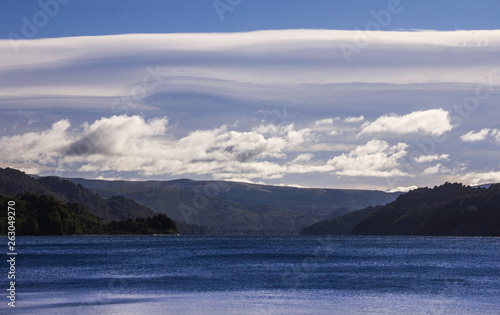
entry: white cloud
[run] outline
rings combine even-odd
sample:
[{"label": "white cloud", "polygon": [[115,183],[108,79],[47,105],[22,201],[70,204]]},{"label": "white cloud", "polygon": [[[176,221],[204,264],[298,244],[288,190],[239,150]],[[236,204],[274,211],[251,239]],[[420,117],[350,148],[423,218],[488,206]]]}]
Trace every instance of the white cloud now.
[{"label": "white cloud", "polygon": [[364,121],[364,119],[365,119],[363,115],[362,115],[358,117],[348,117],[344,119],[344,122],[349,123],[358,123]]},{"label": "white cloud", "polygon": [[69,120],[62,120],[55,123],[47,130],[39,133],[31,132],[22,135],[6,136],[0,138],[0,154],[4,163],[8,161],[12,163],[20,163],[37,160],[40,164],[45,164],[54,163],[56,159],[62,152],[71,142],[71,139],[66,138],[65,135],[70,126]]},{"label": "white cloud", "polygon": [[464,135],[463,135],[460,137],[462,141],[471,142],[481,141],[486,139],[486,138],[490,132],[491,129],[487,128],[485,128],[477,132],[471,131]]},{"label": "white cloud", "polygon": [[[38,39],[23,41],[19,53],[12,49],[12,41],[5,39],[0,41],[0,99],[24,99],[28,95],[34,97],[63,97],[65,101],[50,106],[73,107],[75,103],[66,100],[81,101],[82,106],[100,108],[114,96],[136,101],[158,93],[209,93],[215,95],[269,100],[304,101],[310,104],[319,100],[330,103],[335,96],[328,84],[354,84],[356,94],[361,84],[427,85],[432,89],[438,84],[481,82],[490,69],[495,69],[499,50],[500,31],[453,31],[449,32],[421,31],[377,32],[369,46],[363,48],[363,52],[354,56],[362,67],[349,67],[342,49],[346,44],[358,45],[359,31],[320,30],[275,30],[240,33],[158,34],[131,34]],[[476,58],[479,49],[483,58]],[[418,68],[414,63],[418,57]],[[422,57],[422,51],[428,52]]]},{"label": "white cloud", "polygon": [[119,177],[109,177],[99,176],[94,179],[100,180],[113,181],[121,180],[123,178]]},{"label": "white cloud", "polygon": [[273,186],[284,187],[289,187],[304,188],[308,188],[301,185],[295,184],[290,184],[278,183],[280,184],[276,184]]},{"label": "white cloud", "polygon": [[[108,118],[102,118],[90,124],[83,125],[80,131],[70,129],[68,120],[62,120],[54,124],[49,130],[39,133],[28,133],[23,135],[0,138],[0,150],[5,163],[31,162],[46,167],[60,165],[76,167],[82,172],[137,172],[148,175],[169,174],[210,174],[220,178],[233,178],[237,177],[254,178],[280,178],[286,170],[284,166],[264,160],[268,158],[286,158],[286,153],[309,139],[310,130],[306,129],[295,130],[293,124],[282,126],[267,125],[258,127],[246,132],[231,131],[225,126],[210,130],[196,130],[177,140],[169,139],[166,127],[168,121],[165,117],[145,121],[142,117],[121,115]],[[312,154],[301,154],[295,160],[306,162],[311,158]]]},{"label": "white cloud", "polygon": [[333,125],[333,122],[339,120],[338,116],[337,118],[331,118],[323,119],[316,121],[314,125],[316,126],[329,125]]},{"label": "white cloud", "polygon": [[344,134],[344,131],[342,130],[332,130],[328,132],[328,134],[333,136],[342,135]]},{"label": "white cloud", "polygon": [[472,172],[465,174],[467,175],[462,176],[461,180],[467,184],[472,185],[470,186],[478,185],[494,183],[500,183],[500,171],[491,171],[489,172]]},{"label": "white cloud", "polygon": [[440,108],[423,111],[415,111],[407,115],[399,116],[394,114],[390,115],[385,115],[378,118],[373,122],[368,122],[363,125],[359,135],[366,134],[380,133],[405,134],[419,133],[420,132],[426,134],[441,135],[448,131],[452,130],[453,127],[450,122],[450,116],[448,112]]},{"label": "white cloud", "polygon": [[393,189],[390,189],[385,192],[391,193],[396,192],[407,192],[411,190],[418,189],[418,186],[414,186],[415,185],[411,186],[405,187],[400,186]]},{"label": "white cloud", "polygon": [[423,173],[426,175],[432,175],[437,174],[442,171],[443,171],[443,167],[442,164],[439,163],[434,166],[426,168]]},{"label": "white cloud", "polygon": [[448,161],[450,156],[449,154],[445,154],[437,155],[439,154],[436,154],[432,155],[425,155],[414,157],[414,160],[418,163],[426,163],[438,160],[443,160]]},{"label": "white cloud", "polygon": [[[414,31],[378,32],[360,54],[352,55],[350,65],[342,52],[342,44],[356,45],[360,31],[312,30],[281,30],[243,33],[195,34],[135,34],[26,40],[15,53],[9,40],[0,40],[0,122],[4,131],[0,140],[0,164],[49,174],[54,168],[72,176],[81,171],[96,172],[88,176],[123,177],[167,174],[191,177],[201,174],[222,178],[257,179],[277,178],[296,173],[322,173],[322,183],[316,174],[284,178],[282,182],[300,183],[306,177],[312,178],[309,185],[385,187],[386,182],[374,176],[403,170],[426,179],[430,177],[402,167],[378,167],[376,156],[394,156],[388,149],[365,154],[354,151],[376,136],[410,144],[408,151],[426,155],[415,158],[416,163],[442,162],[450,158],[412,140],[414,134],[441,135],[450,130],[452,134],[443,146],[452,157],[458,156],[463,148],[450,141],[461,136],[460,128],[451,128],[465,116],[471,131],[498,124],[495,105],[486,105],[472,114],[473,97],[487,98],[488,104],[498,104],[500,97],[496,92],[500,83],[500,31]],[[500,131],[492,128],[479,154],[469,163],[491,169],[498,166],[496,155],[500,141]],[[100,118],[118,114],[137,114],[142,110],[146,117],[159,116],[155,121],[126,118]],[[344,181],[343,176],[364,175],[362,168],[375,177]],[[166,129],[166,115],[175,127]],[[127,170],[141,174],[123,174],[116,170]],[[332,155],[337,157],[334,163],[326,164]],[[62,118],[67,118],[74,126],[65,125]],[[85,119],[92,123],[77,128]],[[348,166],[357,159],[361,162],[356,166]],[[311,152],[314,156],[305,161]],[[59,120],[54,126],[47,125]]]},{"label": "white cloud", "polygon": [[[139,116],[120,115],[100,119],[72,130],[67,120],[62,120],[56,123],[47,131],[0,138],[0,148],[4,162],[9,163],[21,162],[30,163],[45,168],[65,167],[76,168],[80,172],[92,172],[99,176],[104,172],[137,172],[146,176],[164,174],[180,175],[185,174],[211,175],[217,179],[237,178],[251,180],[255,178],[266,179],[280,178],[287,174],[312,173],[316,172],[325,173],[333,172],[340,176],[355,176],[382,177],[407,175],[398,169],[400,159],[406,155],[407,144],[401,143],[391,146],[386,141],[372,140],[365,144],[357,146],[349,152],[330,158],[325,164],[311,159],[315,156],[310,153],[301,153],[288,163],[276,161],[285,161],[301,145],[311,142],[310,130],[306,128],[296,130],[293,124],[284,126],[260,125],[246,132],[231,130],[226,126],[208,130],[196,130],[176,140],[167,134],[167,117],[146,120]],[[27,152],[22,157],[16,152]]]},{"label": "white cloud", "polygon": [[303,154],[299,154],[295,159],[290,162],[290,164],[293,164],[303,162],[307,162],[311,160],[314,156],[314,155],[309,153],[305,153]]},{"label": "white cloud", "polygon": [[404,143],[398,143],[397,145],[391,146],[385,141],[375,139],[370,141],[364,145],[358,146],[353,150],[346,154],[334,157],[327,162],[327,165],[332,166],[336,174],[346,176],[388,177],[408,175],[398,169],[399,164],[399,160],[407,154],[406,150],[408,145]]},{"label": "white cloud", "polygon": [[500,130],[498,129],[493,129],[491,133],[491,134],[494,138],[496,142],[496,143],[500,144]]}]

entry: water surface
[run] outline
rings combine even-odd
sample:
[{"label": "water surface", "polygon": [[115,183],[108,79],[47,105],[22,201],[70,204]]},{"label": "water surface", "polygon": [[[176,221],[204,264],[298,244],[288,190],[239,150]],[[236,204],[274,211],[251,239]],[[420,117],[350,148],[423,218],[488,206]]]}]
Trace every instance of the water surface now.
[{"label": "water surface", "polygon": [[[138,236],[67,236],[63,237],[21,237],[17,244],[17,306],[14,313],[25,314],[291,314],[402,314],[500,314],[500,238],[422,237],[268,237]],[[1,313],[8,310],[6,297],[0,308]]]}]

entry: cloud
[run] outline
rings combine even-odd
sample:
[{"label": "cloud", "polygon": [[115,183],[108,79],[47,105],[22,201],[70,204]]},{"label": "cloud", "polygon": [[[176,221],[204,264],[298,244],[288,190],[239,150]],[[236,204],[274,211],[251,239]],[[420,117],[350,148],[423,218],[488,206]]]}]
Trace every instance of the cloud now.
[{"label": "cloud", "polygon": [[478,185],[494,183],[500,183],[500,171],[492,171],[488,172],[472,172],[468,173],[463,176],[462,176],[461,180],[466,183],[473,186]]},{"label": "cloud", "polygon": [[134,155],[152,149],[150,145],[156,141],[155,137],[165,135],[168,121],[166,117],[152,119],[146,122],[142,117],[121,115],[108,118],[102,118],[91,125],[86,124],[83,131],[84,137],[80,138],[68,145],[65,153],[69,156],[93,155],[114,156],[122,156],[126,154]]},{"label": "cloud", "polygon": [[[177,139],[173,138],[167,131],[168,119],[165,117],[146,120],[140,116],[119,115],[101,118],[90,124],[86,123],[77,128],[72,129],[68,120],[62,120],[54,124],[46,132],[0,137],[0,149],[4,163],[32,163],[43,168],[75,168],[80,172],[91,172],[105,179],[103,172],[134,172],[147,176],[162,174],[181,175],[187,174],[210,175],[217,179],[237,178],[251,180],[255,178],[266,179],[280,178],[287,174],[312,173],[333,173],[340,176],[382,177],[407,175],[398,169],[400,159],[406,155],[407,144],[401,143],[391,146],[386,141],[372,140],[365,144],[357,146],[349,152],[337,155],[325,162],[313,161],[314,155],[310,153],[301,153],[289,162],[285,162],[304,144],[312,144],[314,140],[309,129],[296,129],[293,124],[287,125],[259,125],[248,131],[235,131],[224,125],[214,129],[193,131]],[[26,152],[21,157],[17,152]]]},{"label": "cloud", "polygon": [[364,145],[360,145],[353,150],[346,154],[334,157],[327,162],[327,165],[332,166],[336,174],[345,176],[388,177],[410,175],[403,172],[398,169],[400,159],[404,157],[407,153],[408,144],[402,143],[398,143],[397,145],[391,146],[385,141],[375,139],[370,141]]},{"label": "cloud", "polygon": [[[441,162],[470,153],[450,140],[462,136],[460,122],[467,118],[467,126],[474,131],[498,125],[494,104],[499,103],[500,69],[498,63],[500,48],[500,31],[413,31],[379,32],[370,35],[371,42],[347,61],[341,48],[346,45],[359,45],[360,31],[318,30],[281,30],[238,33],[168,34],[133,34],[24,40],[17,54],[8,40],[0,40],[0,121],[2,131],[0,141],[0,164],[18,166],[33,172],[69,176],[140,178],[155,177],[231,178],[274,183],[268,179],[286,177],[278,182],[300,183],[307,178],[309,185],[387,188],[386,181],[376,177],[406,172],[419,177],[414,183],[430,184],[425,180],[448,180],[443,176],[426,176],[422,171],[430,165],[408,170],[389,148],[398,143],[407,143],[409,147],[399,151],[417,152],[410,158],[418,163]],[[498,166],[497,155],[500,133],[499,129],[491,129],[480,150],[468,164],[494,169]],[[430,145],[418,144],[415,135],[441,135],[452,133],[440,147],[450,156],[438,155]],[[355,152],[374,137],[394,141],[371,153]],[[472,111],[476,98],[483,104],[480,110]],[[386,156],[395,163],[380,166]],[[153,120],[133,115],[140,114]],[[359,175],[360,179],[346,178]]]},{"label": "cloud", "polygon": [[328,132],[328,134],[333,136],[342,135],[344,134],[344,131],[342,130],[332,130]]},{"label": "cloud", "polygon": [[344,119],[344,122],[349,123],[356,123],[364,121],[365,117],[362,115],[358,117],[348,117]]},{"label": "cloud", "polygon": [[461,136],[460,138],[462,141],[471,142],[481,141],[486,139],[486,138],[489,134],[491,130],[492,129],[486,128],[485,128],[477,132],[471,131],[466,134]]},{"label": "cloud", "polygon": [[296,157],[295,159],[290,162],[290,164],[295,164],[301,162],[307,162],[311,160],[314,156],[315,155],[308,153],[304,153],[306,154],[301,154]]},{"label": "cloud", "polygon": [[339,120],[339,118],[326,118],[328,119],[323,119],[319,120],[314,123],[315,126],[330,125],[330,126],[334,124],[332,123]]},{"label": "cloud", "polygon": [[[371,37],[371,43],[352,59],[364,66],[352,67],[345,58],[342,48],[346,45],[359,45],[359,31],[322,30],[268,30],[242,33],[157,34],[132,34],[38,39],[23,41],[19,52],[14,51],[11,40],[0,40],[0,54],[4,57],[0,64],[0,98],[12,104],[12,99],[24,106],[35,106],[31,99],[51,98],[53,107],[73,108],[76,101],[87,108],[101,108],[113,103],[116,98],[123,99],[123,103],[132,103],[152,110],[155,106],[148,107],[149,98],[160,94],[175,95],[184,93],[225,98],[250,98],[254,100],[275,100],[313,104],[319,102],[326,104],[338,103],[339,108],[351,105],[345,103],[349,98],[339,99],[337,93],[330,88],[334,85],[363,97],[361,92],[370,91],[362,84],[384,84],[386,89],[393,90],[405,85],[413,87],[402,92],[407,100],[422,90],[432,89],[440,85],[462,91],[460,84],[483,81],[486,73],[495,68],[500,47],[500,31],[453,31],[449,32],[421,31],[377,32]],[[482,58],[476,58],[479,50]],[[387,84],[398,85],[390,88]]]},{"label": "cloud", "polygon": [[378,133],[389,133],[402,135],[403,134],[421,133],[435,135],[439,136],[453,129],[453,127],[450,122],[450,116],[448,112],[440,108],[423,111],[415,111],[407,115],[399,116],[395,114],[382,116],[378,118],[373,122],[368,122],[364,124],[361,131],[358,135]]},{"label": "cloud", "polygon": [[445,161],[449,160],[449,158],[450,154],[445,154],[437,155],[439,154],[435,154],[433,155],[425,155],[414,157],[414,160],[418,163],[426,163],[438,160],[445,160]]},{"label": "cloud", "polygon": [[33,132],[26,133],[21,135],[7,136],[0,138],[0,154],[4,163],[8,161],[12,163],[19,163],[31,161],[36,161],[41,164],[47,164],[54,163],[57,157],[61,155],[65,148],[71,144],[71,139],[68,139],[65,135],[70,126],[69,120],[60,120],[52,125],[48,130],[37,133]]},{"label": "cloud", "polygon": [[392,189],[391,189],[385,191],[389,193],[400,192],[407,192],[411,190],[418,189],[418,186],[416,186],[412,185],[414,186],[402,187],[402,186]]},{"label": "cloud", "polygon": [[500,130],[498,129],[493,129],[491,133],[491,134],[494,138],[497,144],[500,144]]},{"label": "cloud", "polygon": [[443,172],[443,165],[439,163],[434,166],[426,168],[423,173],[423,174],[428,175],[432,175],[440,173],[442,170]]},{"label": "cloud", "polygon": [[[167,117],[146,120],[139,116],[120,115],[100,119],[90,124],[85,124],[78,130],[70,130],[70,123],[66,120],[62,120],[52,125],[49,130],[38,133],[28,133],[23,135],[0,138],[0,149],[4,163],[29,162],[47,167],[56,166],[78,167],[80,172],[137,172],[147,175],[170,174],[208,174],[223,178],[235,177],[256,178],[279,178],[287,170],[283,166],[264,160],[269,158],[286,159],[286,153],[309,139],[310,133],[308,129],[296,130],[292,124],[285,126],[262,125],[245,132],[230,130],[225,126],[210,130],[196,130],[179,139],[171,139],[167,133]],[[303,154],[296,159],[306,162],[313,155]]]}]

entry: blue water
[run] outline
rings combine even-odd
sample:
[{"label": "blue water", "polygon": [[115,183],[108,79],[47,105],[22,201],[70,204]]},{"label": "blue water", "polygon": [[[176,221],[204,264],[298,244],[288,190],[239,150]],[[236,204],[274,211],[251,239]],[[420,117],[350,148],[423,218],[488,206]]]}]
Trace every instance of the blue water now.
[{"label": "blue water", "polygon": [[[15,314],[368,314],[500,314],[500,238],[416,237],[231,237],[151,236],[74,236],[68,237],[20,237],[17,243],[16,285],[17,289]],[[8,300],[5,296],[0,306],[0,313],[14,313],[7,305]],[[7,262],[2,269],[7,274]]]}]

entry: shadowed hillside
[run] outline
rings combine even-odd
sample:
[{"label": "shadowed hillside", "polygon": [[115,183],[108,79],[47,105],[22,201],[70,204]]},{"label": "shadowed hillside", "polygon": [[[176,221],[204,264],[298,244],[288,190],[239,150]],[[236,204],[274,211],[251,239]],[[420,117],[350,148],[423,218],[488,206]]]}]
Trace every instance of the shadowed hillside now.
[{"label": "shadowed hillside", "polygon": [[359,235],[439,235],[462,236],[500,236],[500,184],[492,185],[488,188],[475,188],[458,184],[447,183],[432,189],[426,188],[419,188],[401,196],[395,201],[370,215],[353,228],[352,234]]},{"label": "shadowed hillside", "polygon": [[319,221],[348,213],[354,210],[377,204],[385,204],[395,199],[400,193],[388,194],[381,191],[358,190],[322,189],[309,189],[289,187],[259,185],[235,182],[211,181],[196,181],[185,179],[169,181],[147,181],[141,182],[70,179],[104,196],[122,195],[159,212],[164,213],[177,221],[205,225],[215,232],[219,233],[240,234],[295,234],[304,227]]}]

